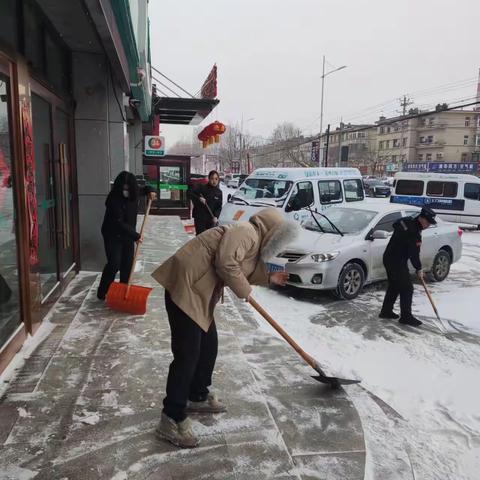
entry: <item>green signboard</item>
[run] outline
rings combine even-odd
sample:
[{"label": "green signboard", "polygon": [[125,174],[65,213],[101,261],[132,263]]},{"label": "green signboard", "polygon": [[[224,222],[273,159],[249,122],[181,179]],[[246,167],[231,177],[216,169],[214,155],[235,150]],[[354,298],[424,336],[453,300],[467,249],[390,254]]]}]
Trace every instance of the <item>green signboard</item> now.
[{"label": "green signboard", "polygon": [[160,184],[159,187],[160,190],[187,190],[188,188],[188,186],[187,185],[177,184]]}]

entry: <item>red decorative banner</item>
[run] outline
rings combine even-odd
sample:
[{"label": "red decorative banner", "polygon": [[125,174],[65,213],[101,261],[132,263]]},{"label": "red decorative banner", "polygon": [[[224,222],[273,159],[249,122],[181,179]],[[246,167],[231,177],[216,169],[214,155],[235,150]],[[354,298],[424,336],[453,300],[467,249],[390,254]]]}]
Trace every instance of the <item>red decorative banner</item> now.
[{"label": "red decorative banner", "polygon": [[33,140],[33,136],[30,105],[25,99],[22,106],[22,124],[25,155],[25,186],[29,232],[29,262],[32,267],[39,263],[38,253],[39,249],[38,207],[37,202],[35,180],[35,162]]},{"label": "red decorative banner", "polygon": [[212,69],[201,89],[201,97],[204,99],[215,99],[217,96],[217,68],[216,63]]}]

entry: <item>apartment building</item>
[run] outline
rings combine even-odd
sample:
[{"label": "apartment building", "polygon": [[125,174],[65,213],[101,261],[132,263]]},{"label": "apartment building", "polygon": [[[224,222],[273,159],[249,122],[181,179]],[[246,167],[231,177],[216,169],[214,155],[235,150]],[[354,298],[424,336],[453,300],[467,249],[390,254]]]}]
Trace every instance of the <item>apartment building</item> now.
[{"label": "apartment building", "polygon": [[377,138],[378,160],[374,173],[381,174],[400,170],[405,162],[469,162],[478,160],[478,153],[476,153],[480,148],[480,112],[465,110],[451,110],[449,111],[440,111],[415,118],[400,117],[387,119],[382,116],[377,123]]},{"label": "apartment building", "polygon": [[[367,174],[375,163],[377,158],[377,126],[370,124],[363,124],[359,125],[347,124],[342,124],[330,133],[328,141],[328,154],[324,146],[324,159],[327,154],[326,166],[351,166],[359,168],[361,172]],[[326,145],[327,141],[325,133],[323,136],[323,144]]]}]

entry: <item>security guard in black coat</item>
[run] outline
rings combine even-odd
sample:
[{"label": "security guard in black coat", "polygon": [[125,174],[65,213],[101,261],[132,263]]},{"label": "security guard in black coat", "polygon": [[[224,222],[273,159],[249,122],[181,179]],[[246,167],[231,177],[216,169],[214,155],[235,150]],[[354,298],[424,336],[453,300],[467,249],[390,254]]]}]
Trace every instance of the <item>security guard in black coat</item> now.
[{"label": "security guard in black coat", "polygon": [[399,319],[398,315],[392,311],[398,296],[400,296],[400,323],[416,326],[420,326],[422,322],[414,317],[411,312],[413,292],[413,285],[409,271],[408,260],[412,263],[419,277],[423,277],[422,267],[420,259],[420,251],[422,240],[421,231],[436,223],[435,212],[428,207],[423,207],[418,217],[404,217],[393,224],[394,231],[383,257],[383,262],[386,269],[388,280],[388,287],[379,317],[386,319]]},{"label": "security guard in black coat", "polygon": [[213,170],[208,174],[208,183],[199,185],[198,187],[187,192],[188,197],[191,199],[194,206],[193,211],[193,216],[195,225],[196,235],[200,234],[206,230],[216,226],[223,206],[223,197],[222,190],[218,187],[219,181],[219,175],[217,171]]}]

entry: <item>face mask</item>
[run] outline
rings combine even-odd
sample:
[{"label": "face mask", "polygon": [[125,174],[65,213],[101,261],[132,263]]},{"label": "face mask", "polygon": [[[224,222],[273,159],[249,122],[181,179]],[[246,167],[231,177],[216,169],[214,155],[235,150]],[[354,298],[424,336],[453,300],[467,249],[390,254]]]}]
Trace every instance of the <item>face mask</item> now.
[{"label": "face mask", "polygon": [[122,192],[124,197],[127,198],[129,198],[129,190],[123,190],[123,192]]}]

